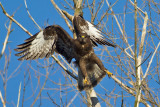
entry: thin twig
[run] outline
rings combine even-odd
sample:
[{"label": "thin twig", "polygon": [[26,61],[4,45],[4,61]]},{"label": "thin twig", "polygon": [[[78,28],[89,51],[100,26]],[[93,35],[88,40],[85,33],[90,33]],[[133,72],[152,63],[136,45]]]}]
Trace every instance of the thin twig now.
[{"label": "thin twig", "polygon": [[3,105],[3,107],[6,107],[6,104],[3,98],[1,91],[0,92],[0,98]]},{"label": "thin twig", "polygon": [[46,78],[44,83],[37,96],[33,103],[32,103],[31,107],[33,107],[35,103],[38,99],[41,94],[41,93],[45,86],[48,79],[49,72],[46,73]]},{"label": "thin twig", "polygon": [[140,66],[151,56],[152,52],[150,52],[150,54],[144,59],[140,65],[136,65],[139,67]]},{"label": "thin twig", "polygon": [[27,6],[26,0],[24,0],[27,11],[28,14],[31,19],[34,23],[39,29],[40,31],[41,29],[41,28],[36,22],[32,16],[31,16]]},{"label": "thin twig", "polygon": [[[136,6],[138,10],[139,10],[144,14],[146,13],[144,12],[137,6]],[[130,0],[129,0],[132,5],[135,6],[135,4]]]},{"label": "thin twig", "polygon": [[117,83],[122,87],[128,92],[133,95],[135,95],[134,91],[133,90],[133,89],[126,85],[113,75],[110,77],[115,80],[116,84]]},{"label": "thin twig", "polygon": [[66,106],[66,107],[70,107],[70,106],[77,96],[79,92],[78,91],[75,95],[69,102]]},{"label": "thin twig", "polygon": [[56,9],[57,11],[58,9],[58,11],[64,19],[70,30],[73,32],[72,26],[69,24],[69,22],[61,10],[54,1],[55,0],[51,0],[51,2]]},{"label": "thin twig", "polygon": [[75,69],[74,70],[72,66],[71,68],[71,65],[59,54],[60,57],[63,61],[63,63],[64,61],[68,68],[69,67],[77,76],[78,74],[78,73]]},{"label": "thin twig", "polygon": [[134,53],[132,49],[129,45],[127,38],[124,31],[123,31],[117,18],[115,14],[114,13],[112,8],[110,8],[110,4],[109,4],[108,0],[106,0],[106,2],[112,13],[114,18],[115,19],[118,26],[122,35],[124,39],[124,41],[128,46],[133,56],[134,54]]},{"label": "thin twig", "polygon": [[47,91],[47,94],[54,105],[55,104],[57,107],[61,107],[57,104],[56,103],[51,97]]},{"label": "thin twig", "polygon": [[127,55],[131,58],[135,60],[135,58],[127,52],[127,50],[128,48],[134,46],[132,45],[130,46],[125,49],[124,50],[124,51],[126,54]]},{"label": "thin twig", "polygon": [[21,81],[19,87],[18,99],[17,103],[17,107],[19,107],[20,96],[21,90]]},{"label": "thin twig", "polygon": [[10,20],[8,29],[6,30],[8,31],[4,42],[2,50],[0,56],[0,60],[3,55],[6,48],[6,47],[8,40],[11,30],[12,20]]},{"label": "thin twig", "polygon": [[64,71],[65,71],[71,76],[75,79],[78,80],[78,79],[74,74],[67,70],[67,68],[56,58],[53,54],[52,57],[56,62],[58,64],[62,67]]},{"label": "thin twig", "polygon": [[[110,77],[117,83],[125,90],[129,93],[134,96],[136,96],[135,91],[135,90],[126,85],[121,81],[113,75]],[[141,102],[146,105],[148,106],[146,107],[151,107],[146,101],[142,95],[140,101]]]},{"label": "thin twig", "polygon": [[152,62],[153,62],[153,57],[154,59],[155,54],[157,51],[160,45],[160,42],[159,42],[151,58],[146,71],[144,77],[143,75],[142,81],[142,83],[148,74],[148,72]]},{"label": "thin twig", "polygon": [[14,22],[21,28],[28,34],[31,36],[32,35],[29,31],[28,33],[28,30],[27,30],[18,22],[6,12],[2,4],[1,3],[0,1],[0,5],[2,9],[4,14],[11,20]]}]

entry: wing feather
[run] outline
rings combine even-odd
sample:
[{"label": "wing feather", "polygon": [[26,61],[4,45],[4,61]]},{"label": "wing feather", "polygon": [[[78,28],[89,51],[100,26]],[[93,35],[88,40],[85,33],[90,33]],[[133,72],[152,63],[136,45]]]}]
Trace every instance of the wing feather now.
[{"label": "wing feather", "polygon": [[106,45],[114,47],[116,47],[116,46],[111,40],[107,39],[103,36],[101,31],[99,30],[92,24],[88,21],[84,20],[83,17],[79,16],[75,16],[73,20],[74,29],[75,29],[77,35],[81,34],[82,33],[87,33],[87,35],[89,35],[92,41],[101,45]]},{"label": "wing feather", "polygon": [[49,58],[54,52],[55,51],[59,53],[60,54],[65,57],[68,62],[71,62],[72,58],[74,58],[73,50],[72,46],[73,44],[73,40],[70,36],[63,28],[58,25],[52,25],[47,27],[43,30],[37,33],[33,36],[25,40],[25,43],[21,44],[17,46],[18,48],[14,50],[20,53],[15,54],[16,56],[20,56],[22,57],[17,60],[29,60],[33,59],[44,58],[44,57]]},{"label": "wing feather", "polygon": [[29,48],[25,50],[23,50],[23,51],[16,54],[14,55],[18,56],[22,56],[26,54],[29,50]]},{"label": "wing feather", "polygon": [[[46,56],[47,54],[47,57],[52,54],[51,51],[51,50],[55,50],[52,48],[55,42],[57,37],[56,33],[54,33],[54,28],[51,27],[53,26],[50,26],[44,29],[44,30],[39,32],[33,36],[28,39],[25,40],[25,43],[22,44],[17,46],[18,48],[14,50],[21,53],[16,54],[16,56],[23,56],[17,60],[29,60],[33,59],[42,58]],[[53,32],[49,34],[51,35],[45,35],[44,31],[45,32],[49,32],[49,30],[51,30],[50,32]],[[49,38],[50,39],[45,39],[45,36]]]},{"label": "wing feather", "polygon": [[58,39],[56,45],[56,49],[58,53],[65,57],[66,60],[70,63],[73,57],[74,59],[75,55],[74,57],[73,43],[74,41],[66,31],[61,27],[59,25],[55,25],[57,34],[58,35]]}]

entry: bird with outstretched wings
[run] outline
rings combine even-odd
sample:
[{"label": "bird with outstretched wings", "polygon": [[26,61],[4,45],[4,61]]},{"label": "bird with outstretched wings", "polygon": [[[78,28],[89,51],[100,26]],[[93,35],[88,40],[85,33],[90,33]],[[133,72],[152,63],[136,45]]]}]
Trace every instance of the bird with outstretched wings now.
[{"label": "bird with outstretched wings", "polygon": [[14,50],[20,53],[14,54],[21,57],[17,60],[30,60],[47,57],[48,58],[55,52],[59,53],[60,54],[65,57],[66,60],[70,63],[73,58],[75,58],[75,62],[78,68],[78,87],[80,91],[84,90],[85,89],[89,89],[97,85],[107,73],[109,76],[112,75],[104,66],[100,59],[95,55],[93,48],[92,40],[90,36],[86,33],[80,33],[77,38],[78,39],[72,39],[68,33],[61,27],[58,25],[53,25],[47,27],[43,30],[37,33],[24,41],[26,42],[17,46],[18,48]]}]

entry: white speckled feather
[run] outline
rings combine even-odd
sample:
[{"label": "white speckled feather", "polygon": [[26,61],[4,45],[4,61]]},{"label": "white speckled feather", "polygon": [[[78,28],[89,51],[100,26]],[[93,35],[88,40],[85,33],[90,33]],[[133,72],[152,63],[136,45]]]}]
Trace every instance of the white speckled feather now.
[{"label": "white speckled feather", "polygon": [[94,25],[87,21],[86,21],[88,24],[89,29],[86,29],[86,33],[89,35],[95,36],[94,37],[94,38],[98,38],[103,39],[103,35],[101,35],[101,31],[99,31],[96,27],[95,29]]},{"label": "white speckled feather", "polygon": [[44,40],[44,38],[43,31],[39,32],[39,33],[35,39],[33,40],[31,44],[32,44],[29,50],[29,51],[31,55],[35,54],[39,54],[39,55],[43,54],[41,58],[46,56],[46,54],[50,52],[52,48],[53,43],[54,45],[54,40]]}]

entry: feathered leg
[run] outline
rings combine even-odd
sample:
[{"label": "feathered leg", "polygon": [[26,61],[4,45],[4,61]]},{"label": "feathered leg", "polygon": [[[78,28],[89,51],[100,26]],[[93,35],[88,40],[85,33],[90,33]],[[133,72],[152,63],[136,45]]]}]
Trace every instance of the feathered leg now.
[{"label": "feathered leg", "polygon": [[110,77],[113,75],[113,74],[106,69],[103,64],[101,60],[94,54],[92,54],[93,56],[92,55],[93,59],[92,60],[98,65],[101,70],[106,72],[109,78]]},{"label": "feathered leg", "polygon": [[78,62],[78,68],[79,66],[78,70],[79,68],[78,73],[78,85],[79,91],[80,91],[84,90],[89,89],[95,86],[104,78],[107,73],[109,77],[112,75],[114,75],[106,69],[100,59],[94,54],[92,54],[92,55],[89,59],[85,60],[82,60]]},{"label": "feathered leg", "polygon": [[98,66],[97,64],[93,63],[88,63],[86,67],[87,71],[87,75],[88,75],[87,79],[89,82],[89,84],[84,84],[85,77],[84,76],[82,73],[82,71],[81,71],[79,67],[78,69],[78,87],[79,91],[80,91],[84,90],[89,89],[95,86],[105,77],[106,73],[106,72],[101,70]]},{"label": "feathered leg", "polygon": [[88,79],[87,81],[88,76],[86,68],[86,63],[84,59],[81,59],[79,62],[79,66],[82,73],[84,77],[84,82],[83,80],[84,84],[87,84],[88,86],[89,82]]}]

